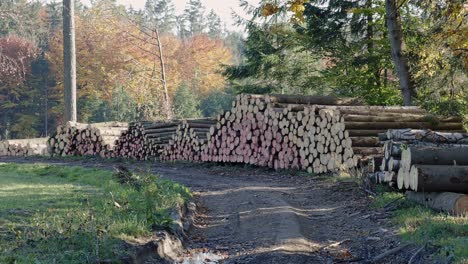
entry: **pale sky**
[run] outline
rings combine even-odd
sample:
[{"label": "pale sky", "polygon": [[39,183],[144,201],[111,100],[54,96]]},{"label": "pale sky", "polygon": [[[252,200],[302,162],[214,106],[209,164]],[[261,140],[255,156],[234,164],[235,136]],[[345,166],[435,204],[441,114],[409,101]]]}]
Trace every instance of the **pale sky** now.
[{"label": "pale sky", "polygon": [[[234,29],[232,15],[232,11],[233,11],[245,18],[245,14],[239,6],[239,0],[201,0],[202,4],[206,7],[206,11],[207,13],[212,9],[221,17],[222,21],[226,24],[229,29]],[[117,3],[122,4],[128,7],[131,6],[135,9],[140,9],[144,7],[146,0],[117,0]],[[188,0],[173,0],[176,8],[176,14],[181,14]],[[259,2],[259,0],[249,0],[250,4],[255,4]],[[90,2],[90,0],[80,0],[86,4]]]}]

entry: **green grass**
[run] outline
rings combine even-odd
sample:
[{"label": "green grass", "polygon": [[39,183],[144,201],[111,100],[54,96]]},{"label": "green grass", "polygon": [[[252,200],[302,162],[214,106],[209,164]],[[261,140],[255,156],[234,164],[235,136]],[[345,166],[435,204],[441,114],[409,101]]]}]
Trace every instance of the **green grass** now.
[{"label": "green grass", "polygon": [[393,220],[399,227],[399,234],[404,241],[422,245],[434,246],[438,251],[438,256],[444,258],[453,257],[456,262],[461,263],[468,263],[468,216],[460,216],[456,217],[429,209],[407,200],[402,193],[390,192],[379,190],[379,194],[374,200],[372,204],[373,208],[381,208],[391,202],[395,201],[392,205],[398,205],[393,216]]},{"label": "green grass", "polygon": [[76,167],[52,166],[37,164],[0,164],[0,263],[86,263],[107,260],[117,262],[128,254],[124,241],[139,237],[148,236],[154,228],[170,228],[171,222],[168,214],[175,206],[190,198],[190,193],[187,188],[175,183],[144,172],[132,175],[135,184],[121,184],[111,171]]}]

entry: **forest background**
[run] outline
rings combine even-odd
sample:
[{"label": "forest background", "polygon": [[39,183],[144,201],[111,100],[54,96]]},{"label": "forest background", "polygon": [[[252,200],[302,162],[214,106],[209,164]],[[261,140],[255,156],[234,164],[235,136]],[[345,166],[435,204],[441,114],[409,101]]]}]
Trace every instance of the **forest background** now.
[{"label": "forest background", "polygon": [[[176,15],[172,0],[148,0],[143,10],[135,10],[119,5],[113,0],[94,0],[91,5],[84,6],[77,0],[75,6],[78,107],[78,122],[154,120],[168,118],[164,111],[165,93],[161,79],[161,58],[165,67],[165,78],[171,109],[175,118],[192,118],[215,115],[230,107],[235,95],[242,92],[257,93],[329,94],[360,97],[370,104],[386,105],[403,104],[397,73],[393,66],[386,22],[385,0],[321,1],[260,1],[256,6],[242,0],[238,3],[252,19],[246,20],[233,14],[241,31],[228,30],[215,11],[205,9],[201,0],[189,0],[182,14]],[[17,138],[47,136],[63,121],[63,68],[62,3],[21,0],[1,0],[0,5],[0,138]],[[468,7],[463,1],[399,0],[398,6],[414,92],[413,102],[435,113],[458,115],[466,118],[468,111],[467,67],[468,63]]]}]

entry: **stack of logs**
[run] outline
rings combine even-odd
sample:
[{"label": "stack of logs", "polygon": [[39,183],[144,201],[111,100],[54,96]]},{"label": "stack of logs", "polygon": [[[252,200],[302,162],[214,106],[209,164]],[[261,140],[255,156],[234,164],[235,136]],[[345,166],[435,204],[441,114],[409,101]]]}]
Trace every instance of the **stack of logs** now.
[{"label": "stack of logs", "polygon": [[178,120],[171,120],[167,121],[161,121],[151,122],[147,121],[141,122],[135,122],[130,124],[128,130],[121,135],[116,144],[114,151],[111,155],[111,157],[122,157],[140,160],[146,160],[153,159],[159,156],[164,146],[169,143],[169,141],[175,133],[182,121]]},{"label": "stack of logs", "polygon": [[427,128],[455,132],[463,130],[462,125],[459,118],[442,118],[431,116],[425,111],[417,107],[385,106],[366,106],[359,100],[352,98],[339,98],[328,96],[257,95],[246,94],[238,96],[231,110],[224,113],[218,117],[218,122],[211,130],[207,143],[202,152],[202,161],[227,162],[240,162],[281,169],[293,168],[304,169],[310,172],[320,173],[355,167],[358,159],[369,156],[381,156],[383,152],[380,142],[381,138],[387,129],[416,128]]},{"label": "stack of logs", "polygon": [[218,117],[218,122],[210,131],[210,136],[202,154],[202,161],[227,162],[240,162],[279,169],[286,169],[290,168],[307,170],[308,172],[321,173],[336,170],[343,167],[350,168],[355,166],[356,162],[353,151],[351,147],[352,141],[345,129],[345,122],[338,109],[327,107],[332,105],[345,107],[349,105],[360,104],[358,100],[351,98],[339,98],[324,96],[297,96],[275,95],[268,96],[258,95],[239,95],[233,104],[233,108]]},{"label": "stack of logs", "polygon": [[128,127],[128,123],[116,122],[110,122],[87,124],[72,122],[67,122],[64,126],[57,126],[56,133],[47,140],[48,151],[51,155],[68,156],[98,155],[102,157],[109,157],[111,154],[117,139]]},{"label": "stack of logs", "polygon": [[437,209],[458,213],[468,211],[468,197],[462,193],[468,193],[468,133],[453,133],[411,129],[401,129],[397,130],[388,130],[386,136],[388,140],[384,145],[384,156],[380,167],[381,171],[375,174],[378,182],[387,182],[401,190],[408,190],[408,198],[429,205]]},{"label": "stack of logs", "polygon": [[184,120],[177,128],[176,132],[165,146],[160,157],[161,160],[166,161],[184,160],[189,161],[201,161],[202,148],[205,144],[209,135],[210,130],[217,122],[213,119],[193,119],[191,120]]},{"label": "stack of logs", "polygon": [[47,147],[46,143],[48,138],[32,138],[30,139],[24,139],[8,140],[0,141],[0,156],[26,156],[43,155],[47,155]]}]

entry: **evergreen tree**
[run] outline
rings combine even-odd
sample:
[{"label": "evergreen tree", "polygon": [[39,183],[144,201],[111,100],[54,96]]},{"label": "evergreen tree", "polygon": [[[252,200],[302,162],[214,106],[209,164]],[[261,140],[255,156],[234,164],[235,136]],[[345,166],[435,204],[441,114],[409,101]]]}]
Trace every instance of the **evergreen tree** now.
[{"label": "evergreen tree", "polygon": [[181,16],[176,16],[176,21],[177,35],[182,39],[187,39],[190,35],[188,24],[188,22],[185,18],[184,15],[179,15]]},{"label": "evergreen tree", "polygon": [[207,17],[208,36],[213,39],[221,38],[223,34],[223,32],[222,23],[220,17],[213,11],[215,10],[211,10]]},{"label": "evergreen tree", "polygon": [[194,94],[186,83],[182,83],[176,91],[173,101],[175,117],[180,119],[185,118],[197,118],[202,116],[201,112],[199,108],[200,103],[195,93]]},{"label": "evergreen tree", "polygon": [[186,29],[188,32],[189,36],[193,36],[204,32],[206,27],[205,20],[205,8],[200,0],[190,0],[187,4],[184,10],[183,18],[184,24],[182,25],[187,27]]},{"label": "evergreen tree", "polygon": [[160,33],[165,33],[174,32],[175,28],[176,21],[175,8],[172,0],[147,0],[145,6],[145,10],[144,10],[147,22],[150,28],[154,28],[154,25],[156,25]]}]

